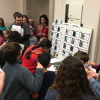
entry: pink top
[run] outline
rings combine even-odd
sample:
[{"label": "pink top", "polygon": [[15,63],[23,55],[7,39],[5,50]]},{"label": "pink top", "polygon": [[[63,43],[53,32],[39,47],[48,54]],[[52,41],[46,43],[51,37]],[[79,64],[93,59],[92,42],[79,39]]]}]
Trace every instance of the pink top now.
[{"label": "pink top", "polygon": [[4,41],[2,37],[0,37],[0,47],[4,42]]}]

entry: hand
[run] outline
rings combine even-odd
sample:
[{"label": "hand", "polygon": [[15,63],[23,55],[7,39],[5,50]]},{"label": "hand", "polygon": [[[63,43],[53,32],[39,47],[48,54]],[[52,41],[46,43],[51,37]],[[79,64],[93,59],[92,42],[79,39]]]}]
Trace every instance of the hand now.
[{"label": "hand", "polygon": [[94,65],[96,64],[91,61],[89,61],[88,64],[93,67],[96,66]]},{"label": "hand", "polygon": [[0,70],[0,82],[4,82],[5,74],[3,70],[1,68]]},{"label": "hand", "polygon": [[86,67],[86,72],[88,75],[94,73],[95,73],[89,66],[87,69]]},{"label": "hand", "polygon": [[3,46],[8,42],[5,42],[1,45]]},{"label": "hand", "polygon": [[88,75],[88,79],[92,78],[97,79],[98,75],[98,73],[93,73]]},{"label": "hand", "polygon": [[43,36],[45,36],[44,32],[42,35]]},{"label": "hand", "polygon": [[39,33],[38,32],[38,36],[41,36],[43,34]]},{"label": "hand", "polygon": [[35,68],[39,68],[43,69],[43,67],[40,63],[39,61],[37,64],[37,67]]}]

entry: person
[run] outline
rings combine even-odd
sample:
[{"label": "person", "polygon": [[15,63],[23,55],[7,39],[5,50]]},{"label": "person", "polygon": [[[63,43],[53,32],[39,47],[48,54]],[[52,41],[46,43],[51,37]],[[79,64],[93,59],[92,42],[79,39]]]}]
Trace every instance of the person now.
[{"label": "person", "polygon": [[45,37],[41,37],[38,43],[39,43],[45,39],[48,39]]},{"label": "person", "polygon": [[26,48],[28,48],[30,44],[29,38],[30,34],[30,29],[29,24],[22,22],[23,21],[23,17],[21,13],[17,13],[15,17],[15,22],[10,25],[10,31],[13,30],[13,25],[21,26],[22,30],[23,28],[23,32],[24,32],[20,43],[26,46]]},{"label": "person", "polygon": [[89,82],[87,78],[87,75],[83,65],[80,60],[75,57],[69,56],[65,58],[60,65],[56,76],[55,80],[53,84],[50,88],[46,95],[44,100],[94,100],[93,97],[94,95],[90,87]]},{"label": "person", "polygon": [[32,26],[34,35],[35,37],[36,35],[37,28],[35,27],[34,20],[33,19],[29,19],[29,25]]},{"label": "person", "polygon": [[26,67],[31,73],[32,74],[34,75],[36,68],[38,59],[38,55],[44,53],[48,53],[48,52],[50,49],[52,45],[50,41],[47,39],[46,39],[42,41],[37,45],[31,45],[30,47],[26,49],[25,53],[23,54],[22,61],[22,66]]},{"label": "person", "polygon": [[38,43],[37,38],[33,35],[34,33],[33,34],[33,29],[34,28],[30,27],[30,32],[31,32],[30,36],[29,40],[30,38],[30,45],[37,45]]},{"label": "person", "polygon": [[29,25],[29,20],[27,16],[28,15],[23,15],[23,22],[28,23]]},{"label": "person", "polygon": [[5,31],[3,30],[7,30],[6,26],[5,26],[3,18],[0,18],[0,30]]},{"label": "person", "polygon": [[14,12],[13,17],[15,19],[17,14],[19,14],[19,12]]},{"label": "person", "polygon": [[43,67],[38,61],[36,69],[35,78],[25,67],[21,66],[21,62],[20,59],[22,54],[21,50],[21,46],[17,43],[11,42],[8,43],[1,48],[0,53],[0,54],[2,57],[7,63],[4,65],[3,70],[5,73],[4,87],[3,90],[5,100],[29,100],[29,96],[30,92],[31,91],[35,93],[37,93],[39,90],[41,86],[43,79]]},{"label": "person", "polygon": [[51,59],[50,54],[46,53],[42,53],[44,54],[40,54],[38,57],[38,63],[39,61],[42,66],[43,66],[44,74],[43,81],[40,91],[38,93],[38,99],[36,100],[44,100],[44,99],[49,87],[52,85],[55,79],[56,74],[54,74],[56,73],[52,71],[48,71],[47,68],[49,68],[51,66],[50,61]]},{"label": "person", "polygon": [[[83,51],[79,51],[75,53],[74,56],[81,60],[82,64],[83,64],[85,69],[89,68],[87,67],[92,67],[88,65],[89,57],[87,53]],[[91,69],[95,72],[97,71],[93,68]]]},{"label": "person", "polygon": [[9,38],[9,30],[4,30],[3,32],[4,42],[8,42],[9,40],[8,36]]},{"label": "person", "polygon": [[37,29],[36,36],[38,40],[39,41],[41,37],[45,37],[48,38],[48,17],[44,14],[40,16],[40,25],[38,25]]},{"label": "person", "polygon": [[3,33],[1,29],[0,31],[0,47],[4,42],[3,37]]}]

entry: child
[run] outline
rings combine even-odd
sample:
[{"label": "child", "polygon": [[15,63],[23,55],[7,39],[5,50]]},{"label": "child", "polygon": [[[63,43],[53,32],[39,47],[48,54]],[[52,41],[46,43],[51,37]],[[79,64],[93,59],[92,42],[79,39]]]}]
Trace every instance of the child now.
[{"label": "child", "polygon": [[38,43],[37,38],[33,35],[34,33],[33,34],[33,30],[34,29],[30,28],[30,32],[31,32],[30,36],[29,40],[30,38],[30,45],[37,45]]},{"label": "child", "polygon": [[[82,51],[79,51],[75,53],[74,56],[81,60],[81,61],[84,66],[86,70],[87,67],[91,67],[92,66],[88,66],[88,63],[89,57],[87,53]],[[91,69],[95,72],[97,71],[95,69]]]},{"label": "child", "polygon": [[4,41],[7,42],[10,40],[8,38],[9,34],[9,30],[4,30],[3,33]]},{"label": "child", "polygon": [[54,80],[56,75],[55,72],[51,71],[48,71],[47,68],[51,66],[50,62],[51,58],[49,54],[47,53],[42,53],[44,54],[40,54],[38,57],[38,63],[39,61],[42,66],[43,66],[44,74],[43,82],[40,90],[38,94],[39,94],[38,99],[39,100],[44,100],[46,94],[48,89],[52,84]]},{"label": "child", "polygon": [[36,33],[37,29],[34,24],[34,20],[33,19],[29,19],[29,23],[32,27],[32,28],[34,31],[33,30],[34,36],[36,36]]},{"label": "child", "polygon": [[65,58],[60,65],[56,76],[55,80],[53,84],[50,88],[46,95],[44,100],[94,100],[93,97],[93,93],[90,87],[89,81],[88,81],[86,72],[83,65],[80,60],[75,57],[69,56]]},{"label": "child", "polygon": [[5,100],[29,100],[29,96],[30,92],[31,91],[35,93],[37,93],[39,90],[41,86],[43,79],[43,67],[38,61],[35,75],[35,78],[25,67],[21,66],[21,62],[20,59],[22,54],[21,50],[21,46],[17,43],[11,42],[8,43],[1,48],[0,53],[0,54],[2,57],[7,63],[4,65],[3,70],[5,73],[5,78],[3,91]]},{"label": "child", "polygon": [[4,41],[2,37],[3,37],[3,33],[1,29],[0,31],[0,47],[4,42]]}]

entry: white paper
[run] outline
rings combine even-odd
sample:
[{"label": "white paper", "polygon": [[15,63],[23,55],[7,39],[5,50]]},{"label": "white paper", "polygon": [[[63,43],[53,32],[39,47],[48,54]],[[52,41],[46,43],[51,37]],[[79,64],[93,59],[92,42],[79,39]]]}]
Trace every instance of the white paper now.
[{"label": "white paper", "polygon": [[69,30],[68,35],[71,36],[72,36],[73,32],[74,31]]},{"label": "white paper", "polygon": [[90,35],[86,34],[85,35],[84,39],[88,41],[89,41],[89,39]]},{"label": "white paper", "polygon": [[55,42],[55,44],[60,45],[61,41],[56,39]]},{"label": "white paper", "polygon": [[69,42],[71,42],[71,38],[67,37],[67,42],[71,43]]},{"label": "white paper", "polygon": [[70,45],[67,45],[66,43],[66,49],[69,50],[70,49]]},{"label": "white paper", "polygon": [[74,39],[74,44],[77,45],[79,44],[79,40]]},{"label": "white paper", "polygon": [[50,62],[51,63],[61,62],[61,60],[56,58],[52,58]]},{"label": "white paper", "polygon": [[76,37],[80,38],[78,37],[80,37],[80,32],[76,32]]},{"label": "white paper", "polygon": [[63,32],[63,28],[61,26],[60,30],[61,34]]},{"label": "white paper", "polygon": [[52,44],[55,44],[55,39],[53,37],[52,42]]},{"label": "white paper", "polygon": [[74,53],[78,52],[78,48],[74,47],[73,50]]},{"label": "white paper", "polygon": [[46,69],[49,71],[54,71],[55,72],[56,71],[54,65],[52,65],[48,68]]},{"label": "white paper", "polygon": [[57,31],[57,26],[54,26],[54,31]]},{"label": "white paper", "polygon": [[87,42],[83,42],[83,47],[86,48],[87,48],[88,44]]}]

